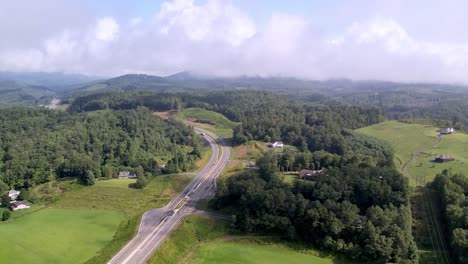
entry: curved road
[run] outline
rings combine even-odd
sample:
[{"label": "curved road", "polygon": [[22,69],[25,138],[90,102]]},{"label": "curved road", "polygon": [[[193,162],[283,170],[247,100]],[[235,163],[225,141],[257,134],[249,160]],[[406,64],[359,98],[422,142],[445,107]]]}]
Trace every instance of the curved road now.
[{"label": "curved road", "polygon": [[213,196],[216,189],[216,179],[221,173],[225,166],[228,162],[230,154],[230,148],[224,143],[223,139],[207,131],[195,128],[197,132],[205,134],[204,138],[210,144],[212,151],[212,157],[206,166],[201,170],[197,174],[193,181],[176,197],[164,207],[155,209],[148,211],[143,215],[137,235],[108,262],[110,264],[139,264],[144,263],[150,258],[152,254],[177,225],[184,216],[194,213],[200,213],[195,208],[196,201]]}]

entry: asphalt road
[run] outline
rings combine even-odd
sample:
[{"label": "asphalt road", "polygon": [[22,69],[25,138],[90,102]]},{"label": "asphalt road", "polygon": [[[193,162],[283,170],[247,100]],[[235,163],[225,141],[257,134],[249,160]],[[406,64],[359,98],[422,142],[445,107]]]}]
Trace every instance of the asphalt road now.
[{"label": "asphalt road", "polygon": [[220,174],[229,160],[230,152],[230,148],[224,144],[223,140],[212,133],[200,129],[196,129],[197,132],[205,134],[204,138],[209,143],[212,150],[212,157],[206,166],[198,172],[193,181],[176,197],[164,207],[155,209],[148,211],[143,215],[137,235],[108,262],[111,264],[139,264],[144,263],[150,258],[152,254],[164,240],[173,230],[184,216],[194,213],[200,213],[194,207],[198,200],[213,196],[216,189],[216,179]]}]

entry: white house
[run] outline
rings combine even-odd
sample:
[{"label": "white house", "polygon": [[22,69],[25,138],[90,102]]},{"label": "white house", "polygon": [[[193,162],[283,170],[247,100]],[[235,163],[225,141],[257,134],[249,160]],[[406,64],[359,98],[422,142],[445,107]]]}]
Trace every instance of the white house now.
[{"label": "white house", "polygon": [[10,206],[11,210],[15,211],[19,210],[28,209],[31,207],[29,205],[25,203],[20,201],[18,201],[10,203]]},{"label": "white house", "polygon": [[20,191],[12,190],[11,189],[8,193],[8,195],[11,201],[16,201],[16,200],[20,193]]},{"label": "white house", "polygon": [[277,141],[273,143],[272,146],[274,148],[283,148],[284,145],[282,141]]},{"label": "white house", "polygon": [[136,178],[136,175],[132,173],[131,173],[128,171],[121,171],[120,170],[119,175],[118,177],[123,179],[128,178],[126,179],[131,178]]}]

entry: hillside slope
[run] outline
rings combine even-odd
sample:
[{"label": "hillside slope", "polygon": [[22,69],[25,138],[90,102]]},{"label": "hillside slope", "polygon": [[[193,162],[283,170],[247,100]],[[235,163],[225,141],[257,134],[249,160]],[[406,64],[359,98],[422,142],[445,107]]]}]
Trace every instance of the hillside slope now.
[{"label": "hillside slope", "polygon": [[0,80],[0,106],[23,105],[35,105],[45,103],[53,97],[57,93],[45,87],[29,85],[24,83],[10,80]]}]

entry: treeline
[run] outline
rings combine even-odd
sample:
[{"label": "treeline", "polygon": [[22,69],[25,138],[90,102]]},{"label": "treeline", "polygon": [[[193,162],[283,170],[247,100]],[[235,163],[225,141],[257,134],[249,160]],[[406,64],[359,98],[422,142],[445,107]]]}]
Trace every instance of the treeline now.
[{"label": "treeline", "polygon": [[132,110],[85,112],[77,114],[43,109],[21,108],[0,109],[0,187],[28,188],[57,178],[68,177],[77,177],[85,184],[93,184],[96,177],[117,177],[119,170],[136,170],[139,166],[147,172],[155,172],[160,170],[156,159],[168,160],[167,167],[170,173],[190,169],[201,154],[201,142],[192,129],[178,122],[172,120],[168,121],[155,116],[146,108],[140,107]]},{"label": "treeline", "polygon": [[296,146],[302,151],[308,151],[313,152],[322,150],[342,156],[346,162],[356,161],[368,164],[375,164],[376,156],[387,165],[391,162],[391,148],[384,144],[371,138],[354,133],[350,130],[374,124],[384,120],[384,115],[382,111],[376,108],[368,108],[349,106],[339,104],[321,105],[290,100],[285,97],[266,92],[246,90],[238,91],[215,91],[209,92],[169,94],[144,92],[136,92],[101,94],[90,95],[76,99],[70,107],[70,111],[77,112],[106,109],[130,109],[140,106],[145,106],[156,111],[175,110],[181,110],[188,107],[198,107],[221,113],[233,121],[242,122],[239,126],[234,128],[233,141],[237,145],[252,140],[272,141],[281,140],[285,143]]},{"label": "treeline", "polygon": [[278,169],[278,156],[268,154],[257,162],[260,173],[249,171],[219,181],[214,205],[219,208],[229,206],[235,210],[234,225],[243,231],[264,234],[277,234],[287,239],[304,241],[316,247],[337,253],[367,263],[414,263],[418,262],[417,249],[411,233],[412,222],[408,199],[408,181],[392,167],[374,167],[362,168],[350,165],[340,168],[329,168],[324,175],[319,176],[315,181],[297,180],[293,186],[283,182],[275,173]]},{"label": "treeline", "polygon": [[432,184],[432,187],[439,191],[440,195],[441,195],[442,207],[448,235],[448,237],[454,258],[459,263],[468,263],[468,179],[465,175],[459,174],[453,174],[446,170],[440,174],[438,174]]},{"label": "treeline", "polygon": [[385,112],[386,117],[390,119],[401,120],[410,120],[418,123],[424,119],[436,120],[432,125],[438,125],[435,123],[442,123],[442,126],[450,126],[454,127],[458,130],[466,130],[468,123],[468,95],[464,87],[459,88],[455,87],[434,85],[434,88],[430,85],[424,85],[420,87],[407,87],[395,88],[387,90],[385,87],[375,87],[373,91],[366,90],[349,92],[344,95],[335,93],[324,100],[324,98],[317,98],[311,97],[310,100],[321,102],[328,101],[337,101],[358,106],[370,106],[382,108]]}]

